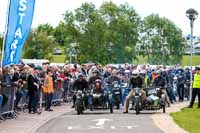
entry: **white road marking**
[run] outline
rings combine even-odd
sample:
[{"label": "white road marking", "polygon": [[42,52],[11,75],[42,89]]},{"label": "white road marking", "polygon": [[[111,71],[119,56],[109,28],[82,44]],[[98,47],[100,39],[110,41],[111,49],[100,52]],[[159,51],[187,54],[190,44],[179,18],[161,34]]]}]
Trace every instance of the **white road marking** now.
[{"label": "white road marking", "polygon": [[74,127],[70,126],[69,125],[68,130],[72,130],[73,128]]},{"label": "white road marking", "polygon": [[131,129],[139,127],[139,125],[136,125],[132,126],[120,126],[123,128],[124,127],[128,129]]},{"label": "white road marking", "polygon": [[116,129],[116,127],[115,126],[111,126],[111,129]]},{"label": "white road marking", "polygon": [[102,118],[102,119],[91,120],[93,121],[97,121],[96,127],[97,126],[103,126],[104,125],[106,121],[113,121],[109,119]]},{"label": "white road marking", "polygon": [[104,129],[104,126],[96,126],[98,127],[94,126],[89,126],[88,129]]}]

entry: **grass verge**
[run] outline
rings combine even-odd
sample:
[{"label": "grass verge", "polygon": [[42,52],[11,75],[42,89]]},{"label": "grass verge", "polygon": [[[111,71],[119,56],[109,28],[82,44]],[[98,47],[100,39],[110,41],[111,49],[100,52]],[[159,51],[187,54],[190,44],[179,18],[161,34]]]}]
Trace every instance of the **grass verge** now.
[{"label": "grass verge", "polygon": [[[64,63],[65,59],[66,56],[64,55],[53,55],[53,59],[52,62],[59,63]],[[182,66],[189,66],[190,64],[190,56],[188,55],[184,55],[182,61]],[[146,64],[147,62],[147,58],[145,57],[139,56],[138,59],[138,61],[134,61],[134,63],[139,64]],[[194,56],[193,57],[193,65],[200,65],[200,56],[196,56],[198,55]]]},{"label": "grass verge", "polygon": [[182,128],[191,133],[200,133],[200,109],[197,109],[197,104],[196,103],[194,107],[193,108],[193,109],[188,108],[184,108],[179,112],[172,113],[170,114],[173,118],[176,123]]}]

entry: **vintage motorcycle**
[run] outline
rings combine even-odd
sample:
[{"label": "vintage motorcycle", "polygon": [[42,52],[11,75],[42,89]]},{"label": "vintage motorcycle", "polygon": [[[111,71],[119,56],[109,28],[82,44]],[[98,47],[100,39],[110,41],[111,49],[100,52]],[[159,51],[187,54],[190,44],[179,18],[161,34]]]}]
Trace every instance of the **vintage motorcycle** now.
[{"label": "vintage motorcycle", "polygon": [[[111,114],[112,113],[113,113],[112,98],[112,94],[113,93],[109,92],[106,94],[97,94],[92,92],[94,91],[81,91],[79,90],[76,94],[75,110],[76,110],[78,115],[81,114],[83,114],[83,110],[84,111],[88,109],[90,109],[90,111],[97,110],[105,110],[109,109]],[[108,102],[105,97],[108,96]]]},{"label": "vintage motorcycle", "polygon": [[133,106],[135,110],[137,115],[140,114],[140,111],[145,110],[156,110],[163,109],[163,113],[165,113],[166,112],[165,107],[165,95],[163,93],[161,88],[150,89],[149,91],[149,88],[146,92],[147,96],[146,100],[142,101],[142,89],[140,88],[134,88],[135,95],[134,95],[132,103],[134,103]]}]

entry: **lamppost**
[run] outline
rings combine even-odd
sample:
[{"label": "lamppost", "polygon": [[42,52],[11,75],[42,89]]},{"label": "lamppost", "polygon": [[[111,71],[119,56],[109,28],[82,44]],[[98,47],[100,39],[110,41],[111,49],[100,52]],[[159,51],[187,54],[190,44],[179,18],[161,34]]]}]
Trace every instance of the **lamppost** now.
[{"label": "lamppost", "polygon": [[191,68],[190,73],[190,100],[192,96],[192,62],[193,48],[193,25],[194,21],[198,16],[198,12],[195,10],[191,8],[186,11],[186,16],[189,18],[190,22],[191,33],[190,48],[190,70]]},{"label": "lamppost", "polygon": [[162,64],[163,66],[167,64],[165,63],[168,61],[165,60],[168,53],[167,49],[168,51],[167,45],[169,44],[165,41],[162,45]]},{"label": "lamppost", "polygon": [[71,43],[69,48],[66,49],[66,53],[69,53],[69,63],[72,64],[72,57],[74,57],[76,53],[76,48],[75,50],[76,44],[75,43]]}]

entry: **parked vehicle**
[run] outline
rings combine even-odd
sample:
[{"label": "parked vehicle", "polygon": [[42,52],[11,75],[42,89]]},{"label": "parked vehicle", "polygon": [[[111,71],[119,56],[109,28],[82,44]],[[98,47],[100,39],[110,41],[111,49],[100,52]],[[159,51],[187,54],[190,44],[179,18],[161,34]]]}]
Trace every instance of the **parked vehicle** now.
[{"label": "parked vehicle", "polygon": [[54,48],[53,50],[53,54],[56,55],[61,55],[62,54],[62,50],[59,48]]}]

